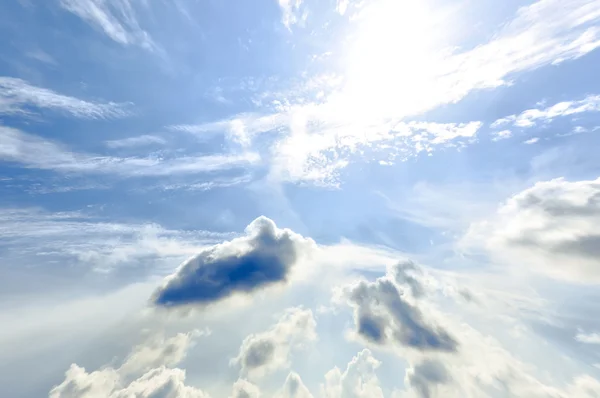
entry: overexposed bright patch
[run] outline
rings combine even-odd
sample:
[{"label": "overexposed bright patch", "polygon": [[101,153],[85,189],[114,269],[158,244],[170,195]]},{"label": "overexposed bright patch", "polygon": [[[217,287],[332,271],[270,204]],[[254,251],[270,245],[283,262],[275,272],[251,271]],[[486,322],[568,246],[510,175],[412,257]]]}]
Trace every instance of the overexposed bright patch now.
[{"label": "overexposed bright patch", "polygon": [[358,15],[356,38],[345,57],[347,86],[339,98],[346,106],[355,111],[352,115],[360,115],[364,117],[400,115],[412,112],[430,99],[440,58],[444,55],[439,51],[442,44],[442,33],[449,36],[451,29],[429,1],[408,1],[380,0],[362,10]]}]

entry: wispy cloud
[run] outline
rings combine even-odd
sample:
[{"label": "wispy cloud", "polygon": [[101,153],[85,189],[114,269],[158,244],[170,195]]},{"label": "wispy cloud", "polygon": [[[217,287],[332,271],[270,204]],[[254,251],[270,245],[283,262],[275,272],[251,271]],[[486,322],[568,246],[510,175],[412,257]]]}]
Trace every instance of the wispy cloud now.
[{"label": "wispy cloud", "polygon": [[289,115],[284,112],[264,115],[249,113],[240,114],[228,119],[199,124],[183,124],[166,127],[172,131],[184,132],[196,135],[201,138],[207,135],[216,133],[220,134],[224,134],[232,141],[242,145],[249,145],[254,137],[259,134],[284,128],[289,121]]},{"label": "wispy cloud", "polygon": [[539,142],[539,138],[538,137],[535,137],[531,138],[523,142],[525,144],[529,145],[534,144],[538,142]]},{"label": "wispy cloud", "polygon": [[39,49],[29,51],[24,54],[29,58],[34,59],[38,61],[46,64],[55,66],[58,64],[54,58],[49,54],[46,52]]},{"label": "wispy cloud", "polygon": [[510,138],[512,136],[512,132],[509,130],[503,130],[501,131],[500,131],[493,133],[492,141],[498,141]]},{"label": "wispy cloud", "polygon": [[166,260],[177,261],[197,252],[208,245],[212,245],[232,236],[231,234],[224,234],[202,231],[180,231],[166,229],[156,224],[107,222],[99,217],[81,212],[49,212],[34,208],[0,208],[0,251],[6,261],[10,260],[38,258],[38,261],[56,259],[80,262],[80,267],[108,268],[118,265],[132,264],[141,259]]},{"label": "wispy cloud", "polygon": [[98,0],[60,0],[60,3],[63,8],[71,12],[103,32],[114,41],[124,45],[136,45],[150,51],[154,51],[158,48],[149,34],[140,26],[134,5],[136,0],[114,0],[110,1]]},{"label": "wispy cloud", "polygon": [[9,77],[0,77],[0,114],[26,114],[31,113],[33,109],[49,109],[70,114],[75,117],[93,119],[108,119],[125,117],[131,114],[129,109],[131,104],[107,103],[101,103],[91,102],[76,98],[60,94],[48,89],[34,86],[21,79]]},{"label": "wispy cloud", "polygon": [[511,125],[522,128],[534,127],[538,122],[545,123],[550,122],[557,118],[589,112],[600,112],[600,95],[591,95],[581,100],[566,101],[560,102],[548,107],[542,108],[535,108],[526,110],[519,114],[510,115],[495,121],[490,127],[494,128],[507,125]]},{"label": "wispy cloud", "polygon": [[301,21],[306,16],[300,16],[300,10],[303,0],[277,0],[282,12],[282,23],[289,29],[291,29],[291,26]]},{"label": "wispy cloud", "polygon": [[117,140],[113,140],[105,141],[105,145],[110,148],[125,148],[145,146],[156,144],[161,145],[165,144],[167,142],[162,138],[157,136],[149,135],[141,135]]},{"label": "wispy cloud", "polygon": [[0,126],[0,160],[17,163],[29,168],[49,170],[65,173],[78,173],[111,174],[123,177],[164,176],[179,174],[195,174],[249,166],[259,161],[260,157],[254,153],[228,154],[215,154],[203,156],[186,156],[168,159],[158,158],[151,158],[100,156],[84,153],[70,151],[61,145],[21,131],[16,129]]},{"label": "wispy cloud", "polygon": [[588,344],[600,344],[600,334],[596,333],[592,333],[588,334],[581,332],[580,332],[576,335],[575,339],[580,342]]}]

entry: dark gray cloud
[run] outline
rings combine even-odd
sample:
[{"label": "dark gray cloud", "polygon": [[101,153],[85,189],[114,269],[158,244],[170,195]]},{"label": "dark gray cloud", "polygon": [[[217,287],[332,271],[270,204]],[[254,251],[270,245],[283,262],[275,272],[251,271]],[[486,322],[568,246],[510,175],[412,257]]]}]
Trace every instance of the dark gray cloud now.
[{"label": "dark gray cloud", "polygon": [[451,379],[444,364],[437,360],[427,359],[407,371],[405,382],[413,388],[420,398],[431,398],[435,396],[434,391],[438,385],[446,383],[451,380]]},{"label": "dark gray cloud", "polygon": [[379,345],[395,344],[421,351],[430,351],[453,352],[457,350],[458,343],[445,329],[431,321],[427,320],[415,303],[409,300],[405,288],[411,289],[414,298],[421,297],[424,293],[423,285],[413,274],[419,274],[419,268],[412,262],[402,262],[393,267],[387,275],[372,282],[362,281],[352,286],[346,291],[349,302],[355,309],[355,320],[357,333],[370,342]]},{"label": "dark gray cloud", "polygon": [[290,351],[295,348],[300,348],[307,342],[316,340],[316,323],[311,310],[300,308],[289,308],[278,322],[266,331],[246,337],[242,343],[237,357],[231,360],[231,364],[240,367],[242,374],[252,378],[258,377],[289,365],[288,358]]},{"label": "dark gray cloud", "polygon": [[549,181],[540,182],[508,199],[499,209],[496,216],[472,225],[463,242],[468,246],[483,247],[502,259],[514,263],[526,263],[534,269],[544,272],[556,278],[586,283],[600,283],[600,178],[593,180],[571,182],[561,178]]},{"label": "dark gray cloud", "polygon": [[402,285],[408,285],[410,288],[413,296],[418,298],[425,294],[425,289],[422,283],[417,277],[421,275],[420,268],[415,263],[410,260],[400,260],[392,269],[392,273],[397,284]]},{"label": "dark gray cloud", "polygon": [[246,228],[246,236],[218,245],[203,251],[180,266],[174,275],[170,276],[164,285],[155,291],[152,298],[154,304],[164,307],[174,307],[191,304],[204,305],[218,301],[237,293],[250,293],[258,289],[287,281],[291,270],[303,253],[311,248],[313,242],[287,229],[278,229],[272,220],[265,217],[259,217]]}]

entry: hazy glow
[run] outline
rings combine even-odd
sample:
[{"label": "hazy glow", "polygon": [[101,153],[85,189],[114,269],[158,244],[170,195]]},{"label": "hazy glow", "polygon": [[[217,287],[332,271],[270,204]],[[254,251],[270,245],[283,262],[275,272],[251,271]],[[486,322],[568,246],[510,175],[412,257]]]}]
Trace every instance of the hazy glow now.
[{"label": "hazy glow", "polygon": [[431,97],[443,54],[441,50],[442,42],[440,32],[446,33],[447,29],[439,15],[435,13],[427,1],[405,1],[381,0],[365,9],[358,15],[357,26],[357,37],[350,48],[346,57],[347,69],[346,73],[347,85],[338,99],[342,101],[345,109],[360,111],[350,114],[361,114],[367,117],[379,117],[402,116],[416,111],[425,103],[431,102]]}]

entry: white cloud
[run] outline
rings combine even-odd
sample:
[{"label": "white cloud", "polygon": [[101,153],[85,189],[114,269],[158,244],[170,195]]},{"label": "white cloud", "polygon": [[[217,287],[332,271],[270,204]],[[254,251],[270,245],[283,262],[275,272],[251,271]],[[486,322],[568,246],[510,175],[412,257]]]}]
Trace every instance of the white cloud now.
[{"label": "white cloud", "polygon": [[510,138],[512,136],[512,132],[509,130],[503,130],[494,133],[493,136],[492,140],[494,141],[498,141]]},{"label": "white cloud", "polygon": [[343,373],[340,369],[336,367],[328,372],[325,376],[325,382],[321,387],[323,397],[328,398],[383,398],[383,393],[378,379],[376,374],[376,370],[382,363],[374,358],[370,350],[363,348],[348,364]]},{"label": "white cloud", "polygon": [[130,104],[104,103],[100,103],[90,102],[76,98],[60,94],[48,89],[34,86],[21,79],[9,77],[0,77],[0,114],[30,114],[34,108],[45,109],[49,109],[69,114],[76,117],[91,119],[106,119],[121,118],[131,115],[129,109]]},{"label": "white cloud", "polygon": [[308,389],[304,384],[301,378],[298,374],[294,372],[290,372],[285,380],[284,385],[279,395],[277,395],[277,398],[313,398],[313,396]]},{"label": "white cloud", "polygon": [[231,398],[260,398],[260,391],[258,387],[250,382],[244,379],[238,379],[233,385]]},{"label": "white cloud", "polygon": [[232,236],[231,234],[222,234],[203,231],[191,231],[187,232],[167,229],[155,224],[109,222],[82,212],[64,212],[52,213],[37,209],[25,208],[21,209],[0,209],[0,247],[5,253],[3,259],[16,265],[29,261],[36,262],[59,260],[64,263],[104,270],[108,270],[117,266],[152,266],[160,268],[172,269],[172,263],[176,263],[206,247],[217,243]]},{"label": "white cloud", "polygon": [[97,174],[108,174],[123,177],[166,176],[180,174],[188,175],[249,166],[259,161],[259,156],[254,153],[228,154],[215,154],[203,156],[185,156],[169,159],[128,157],[124,158],[109,156],[102,156],[80,152],[72,152],[60,144],[8,127],[0,126],[0,160],[22,164],[26,168],[49,170],[62,173]]},{"label": "white cloud", "polygon": [[[305,348],[306,344],[317,340],[316,323],[311,310],[300,308],[289,308],[284,314],[279,321],[268,330],[257,334],[253,334],[245,338],[241,346],[237,357],[231,360],[231,364],[239,366],[242,374],[252,379],[260,378],[276,370],[290,367],[290,351]],[[293,389],[294,385],[288,385],[289,389]],[[295,382],[293,376],[289,383]]]},{"label": "white cloud", "polygon": [[582,343],[591,344],[600,344],[600,334],[598,333],[592,333],[588,334],[581,332],[580,332],[576,335],[575,339],[580,342]]},{"label": "white cloud", "polygon": [[188,351],[196,338],[211,332],[208,331],[201,331],[195,330],[189,333],[179,333],[169,338],[162,336],[153,336],[145,342],[135,347],[125,360],[118,370],[120,374],[126,376],[146,373],[152,369],[162,366],[173,367],[180,363],[185,357]]},{"label": "white cloud", "polygon": [[539,142],[539,137],[534,137],[532,138],[527,140],[523,142],[524,144],[529,145],[534,144],[538,142]]},{"label": "white cloud", "polygon": [[336,5],[336,10],[339,14],[343,15],[345,14],[350,2],[350,0],[337,0]]},{"label": "white cloud", "polygon": [[124,45],[136,45],[153,52],[157,47],[148,33],[140,26],[135,8],[136,0],[113,0],[109,1],[99,0],[60,0],[61,6],[66,10],[76,15],[94,27],[101,30],[114,41]]},{"label": "white cloud", "polygon": [[558,278],[585,283],[600,283],[600,265],[598,258],[600,247],[600,179],[571,182],[560,178],[548,181],[540,182],[508,199],[498,210],[496,215],[472,225],[463,243],[469,246],[482,247],[489,251],[500,259],[516,266],[526,266]]},{"label": "white cloud", "polygon": [[[136,348],[129,357],[124,365],[119,368],[108,367],[88,373],[85,369],[73,363],[65,375],[65,380],[60,384],[53,387],[49,393],[49,398],[108,398],[131,397],[143,398],[168,397],[203,398],[209,397],[203,391],[185,384],[186,374],[185,370],[169,367],[177,364],[189,346],[190,335],[178,335],[176,345],[174,339],[170,339],[165,342],[169,345],[157,350],[169,354],[164,358],[152,356],[149,362],[144,362],[149,356],[140,354],[139,350],[145,350],[142,346]],[[167,351],[174,348],[180,354],[177,358]],[[141,370],[147,368],[151,369],[142,373]],[[165,363],[154,367],[157,364],[163,362],[163,358]]]},{"label": "white cloud", "polygon": [[281,10],[282,14],[282,23],[287,27],[285,28],[291,29],[291,26],[301,21],[304,17],[300,15],[301,7],[304,0],[277,0]]},{"label": "white cloud", "polygon": [[[348,284],[342,291],[350,292],[352,296],[335,296],[335,302],[352,307],[362,313],[361,318],[356,318],[354,328],[358,333],[363,326],[363,331],[369,335],[373,349],[396,353],[399,358],[409,363],[405,373],[404,389],[395,391],[392,396],[413,398],[504,396],[550,398],[565,398],[573,396],[594,397],[600,390],[600,382],[586,374],[573,377],[571,384],[564,388],[545,383],[538,375],[534,367],[520,358],[518,348],[511,352],[506,349],[503,343],[506,339],[498,340],[497,328],[514,322],[514,314],[506,305],[498,312],[495,306],[488,307],[488,299],[494,300],[499,297],[485,297],[485,301],[474,305],[473,299],[463,296],[445,294],[449,280],[445,280],[444,273],[430,269],[421,269],[413,265],[399,272],[398,266],[390,268],[385,276],[373,282],[362,282],[364,289],[355,283]],[[397,322],[397,329],[415,331],[411,334],[402,333],[410,339],[401,339],[402,345],[433,348],[412,350],[392,346],[390,350],[373,340],[374,336],[384,336],[372,327],[367,328],[359,320],[369,318],[385,323]],[[452,350],[439,350],[440,346],[428,331],[422,327],[424,318],[432,320],[445,329],[456,339]],[[532,348],[538,336],[520,336],[522,346]],[[362,369],[358,374],[358,380],[372,379],[373,369]],[[412,281],[404,278],[407,270],[411,270]],[[413,291],[416,283],[421,293],[415,296]],[[357,396],[350,393],[345,395],[339,393],[333,396]],[[370,396],[381,396],[380,392],[372,392]],[[539,349],[548,350],[547,346],[539,344]],[[479,289],[475,283],[468,288]],[[412,311],[407,311],[409,301]],[[553,378],[548,378],[552,383],[556,383]],[[396,338],[391,332],[388,337]],[[456,285],[460,289],[466,286]],[[413,315],[422,314],[422,318]],[[479,330],[483,326],[485,331]]]},{"label": "white cloud", "polygon": [[122,139],[105,141],[105,145],[110,148],[126,148],[133,147],[146,146],[156,144],[162,145],[166,143],[164,139],[160,137],[151,135],[141,135]]},{"label": "white cloud", "polygon": [[591,95],[581,100],[566,101],[541,109],[535,108],[524,111],[517,115],[510,115],[495,121],[491,126],[493,128],[510,124],[516,127],[524,128],[528,128],[536,126],[538,122],[547,123],[557,118],[575,115],[587,112],[600,112],[600,96],[596,95]]}]

